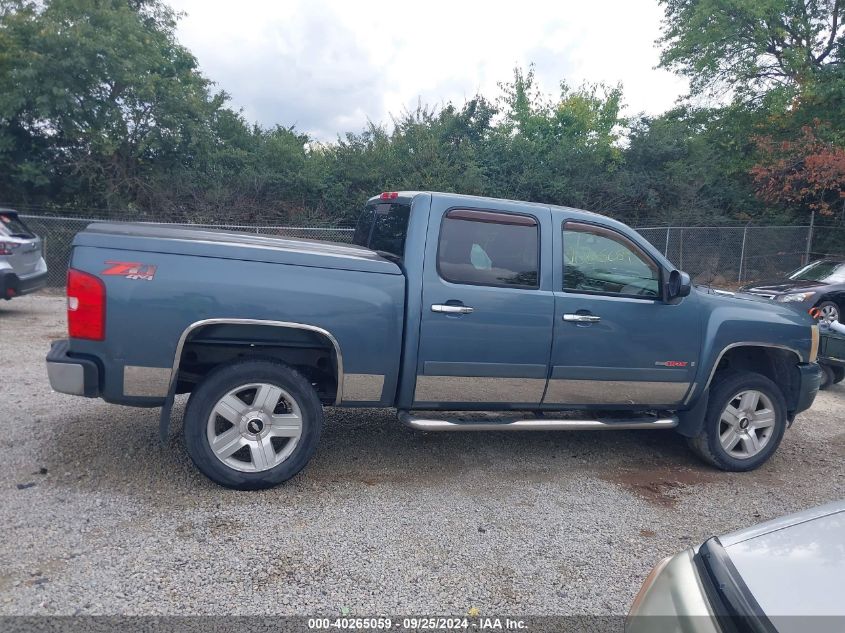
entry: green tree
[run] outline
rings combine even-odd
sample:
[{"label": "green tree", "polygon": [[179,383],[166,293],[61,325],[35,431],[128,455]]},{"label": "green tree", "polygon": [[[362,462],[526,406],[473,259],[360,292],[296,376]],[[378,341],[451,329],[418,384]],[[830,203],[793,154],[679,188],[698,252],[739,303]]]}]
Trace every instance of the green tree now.
[{"label": "green tree", "polygon": [[606,210],[614,204],[605,185],[621,160],[622,152],[618,142],[627,122],[621,115],[622,101],[621,87],[610,88],[603,85],[586,85],[574,90],[562,81],[557,98],[546,97],[537,88],[533,68],[525,72],[516,68],[512,82],[500,84],[502,95],[497,105],[504,119],[491,132],[484,158],[484,169],[494,195]]},{"label": "green tree", "polygon": [[763,209],[751,190],[748,170],[753,163],[754,144],[748,137],[748,131],[756,124],[753,112],[737,107],[717,109],[692,108],[684,106],[675,108],[659,116],[638,118],[632,125],[624,158],[624,165],[620,168],[617,187],[628,195],[628,201],[619,209],[625,220],[636,225],[661,224],[716,224],[746,222],[758,218]]},{"label": "green tree", "polygon": [[817,82],[832,67],[841,66],[845,60],[845,0],[660,0],[665,12],[662,37],[659,41],[664,47],[661,57],[661,66],[690,77],[692,93],[697,94],[710,91],[732,90],[739,99],[763,99],[775,88],[783,88],[787,98],[807,85]]},{"label": "green tree", "polygon": [[27,0],[8,0],[0,17],[0,194],[4,198],[12,191],[25,202],[57,202],[96,206],[123,207],[130,203],[147,204],[161,198],[149,188],[157,173],[171,173],[191,165],[199,151],[211,144],[209,121],[224,106],[224,93],[211,94],[209,81],[198,72],[196,58],[175,40],[175,14],[159,0],[54,0],[44,3]]}]

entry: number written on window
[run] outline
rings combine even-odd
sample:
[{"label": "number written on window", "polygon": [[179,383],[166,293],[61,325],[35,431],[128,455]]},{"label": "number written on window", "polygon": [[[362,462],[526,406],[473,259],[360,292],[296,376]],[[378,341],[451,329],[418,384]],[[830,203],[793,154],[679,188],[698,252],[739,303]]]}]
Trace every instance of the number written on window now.
[{"label": "number written on window", "polygon": [[610,229],[592,225],[567,222],[563,229],[564,290],[568,291],[653,298],[659,297],[660,275],[658,266],[635,244],[623,236]]}]

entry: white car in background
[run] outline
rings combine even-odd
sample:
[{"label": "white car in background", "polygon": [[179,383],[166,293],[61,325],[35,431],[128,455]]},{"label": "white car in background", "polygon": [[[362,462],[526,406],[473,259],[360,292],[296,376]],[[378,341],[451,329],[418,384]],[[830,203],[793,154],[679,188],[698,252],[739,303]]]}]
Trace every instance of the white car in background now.
[{"label": "white car in background", "polygon": [[27,227],[16,211],[0,208],[0,298],[7,300],[38,290],[46,285],[48,273],[42,250],[42,240]]},{"label": "white car in background", "polygon": [[701,632],[805,633],[845,631],[845,499],[719,537],[713,537],[697,548],[691,548],[658,563],[646,579],[631,608],[625,626],[626,633]]}]

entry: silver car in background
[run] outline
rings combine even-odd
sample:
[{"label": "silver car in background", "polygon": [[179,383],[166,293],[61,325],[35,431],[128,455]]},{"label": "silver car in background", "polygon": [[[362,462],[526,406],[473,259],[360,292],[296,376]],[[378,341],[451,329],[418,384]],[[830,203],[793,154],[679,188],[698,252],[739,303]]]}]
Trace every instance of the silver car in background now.
[{"label": "silver car in background", "polygon": [[673,631],[799,633],[845,631],[845,499],[719,537],[713,537],[697,548],[688,549],[657,564],[645,581],[630,610],[625,626],[626,633],[660,633]]},{"label": "silver car in background", "polygon": [[35,291],[45,286],[47,282],[47,266],[43,256],[42,240],[31,231],[15,211],[0,208],[0,298],[7,300]]}]

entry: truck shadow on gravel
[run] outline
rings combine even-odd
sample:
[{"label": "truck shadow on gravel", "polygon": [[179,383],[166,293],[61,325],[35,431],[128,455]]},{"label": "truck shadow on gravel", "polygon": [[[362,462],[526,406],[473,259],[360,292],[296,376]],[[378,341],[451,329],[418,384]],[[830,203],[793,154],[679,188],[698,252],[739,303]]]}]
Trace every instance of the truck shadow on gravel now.
[{"label": "truck shadow on gravel", "polygon": [[181,437],[182,406],[176,407],[169,443],[163,447],[158,440],[158,410],[136,410],[100,404],[87,407],[90,416],[67,416],[58,423],[48,445],[40,450],[52,474],[52,484],[141,498],[157,506],[180,505],[202,491],[207,499],[243,494],[254,500],[256,494],[276,499],[294,494],[323,495],[325,490],[353,487],[364,489],[387,486],[399,491],[461,487],[470,493],[490,496],[516,485],[566,485],[574,479],[590,478],[624,489],[635,498],[670,509],[699,485],[725,482],[740,476],[767,486],[777,484],[770,467],[748,474],[722,473],[699,463],[689,452],[682,437],[671,431],[476,433],[423,433],[403,427],[390,410],[328,410],[322,438],[315,458],[301,474],[277,488],[259,493],[230,493],[207,480],[194,467],[186,453]]},{"label": "truck shadow on gravel", "polygon": [[12,304],[12,302],[8,302],[4,300],[0,300],[0,321],[18,319],[26,319],[24,318],[33,319],[36,313],[30,310]]}]

